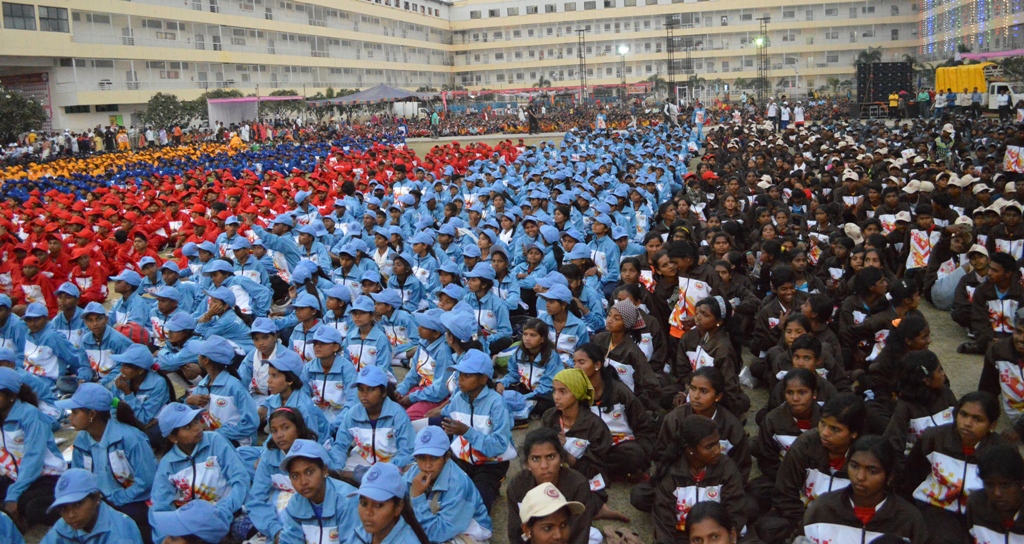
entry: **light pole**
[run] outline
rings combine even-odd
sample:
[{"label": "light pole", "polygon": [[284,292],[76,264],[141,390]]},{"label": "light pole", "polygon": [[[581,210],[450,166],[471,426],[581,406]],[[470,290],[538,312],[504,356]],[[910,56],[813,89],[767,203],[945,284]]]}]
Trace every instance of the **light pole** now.
[{"label": "light pole", "polygon": [[770,21],[770,17],[757,18],[760,24],[760,34],[754,41],[757,50],[758,64],[758,80],[757,91],[758,101],[763,107],[765,95],[767,90],[770,71],[769,56],[768,50],[770,46],[767,27]]},{"label": "light pole", "polygon": [[618,52],[621,58],[620,65],[621,90],[620,93],[620,101],[624,103],[626,99],[627,92],[626,71],[626,64],[625,57],[629,50],[629,45],[623,44],[618,46]]}]

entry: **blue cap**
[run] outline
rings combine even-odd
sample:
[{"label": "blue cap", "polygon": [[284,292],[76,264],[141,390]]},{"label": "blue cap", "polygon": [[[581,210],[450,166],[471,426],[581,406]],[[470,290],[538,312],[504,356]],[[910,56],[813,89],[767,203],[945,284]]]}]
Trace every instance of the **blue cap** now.
[{"label": "blue cap", "polygon": [[96,302],[89,302],[83,310],[83,319],[85,315],[93,314],[107,315],[107,311],[100,303]]},{"label": "blue cap", "polygon": [[262,333],[263,334],[272,334],[276,335],[278,332],[278,328],[273,319],[265,317],[261,317],[254,320],[250,328],[250,334]]},{"label": "blue cap", "polygon": [[340,345],[344,342],[340,331],[332,326],[320,326],[314,333],[312,339],[313,343],[319,343],[328,344],[332,343]]},{"label": "blue cap", "polygon": [[352,297],[351,291],[347,285],[337,284],[323,292],[329,298],[333,298],[341,300],[344,302],[350,302]]},{"label": "blue cap", "polygon": [[357,252],[356,249],[352,243],[346,243],[338,250],[337,255],[347,255],[355,257]]},{"label": "blue cap", "polygon": [[316,234],[316,230],[317,230],[313,224],[309,224],[305,225],[301,225],[294,230],[300,234],[306,234],[315,238]]},{"label": "blue cap", "polygon": [[478,330],[478,325],[476,319],[472,315],[465,312],[459,312],[453,311],[447,312],[441,316],[442,323],[446,330],[461,342],[467,342],[474,339]]},{"label": "blue cap", "polygon": [[628,234],[624,228],[618,226],[612,228],[612,240],[618,240],[622,238],[628,238]]},{"label": "blue cap", "polygon": [[585,238],[580,231],[574,228],[561,232],[562,236],[568,236],[574,240],[578,242],[584,242]]},{"label": "blue cap", "polygon": [[537,294],[538,296],[548,300],[555,300],[567,303],[571,302],[572,298],[572,294],[568,288],[559,284],[554,284],[546,292]]},{"label": "blue cap", "polygon": [[[182,252],[183,256],[191,258],[198,257],[198,246],[193,242],[186,242],[182,247]],[[168,263],[172,261],[166,261],[164,267]]]},{"label": "blue cap", "polygon": [[375,387],[381,386],[386,387],[389,381],[387,374],[380,368],[376,366],[368,365],[363,368],[359,373],[356,382],[357,384]]},{"label": "blue cap", "polygon": [[563,262],[570,261],[576,259],[587,259],[591,258],[591,253],[587,246],[583,244],[576,244],[570,252],[563,255]]},{"label": "blue cap", "polygon": [[331,461],[329,455],[324,446],[314,440],[304,439],[298,439],[293,442],[286,456],[284,457],[279,466],[287,472],[290,461],[296,458],[318,459],[326,466],[330,465]]},{"label": "blue cap", "polygon": [[290,349],[280,350],[275,357],[269,361],[269,364],[280,371],[287,372],[291,372],[297,375],[301,375],[304,364],[299,354]]},{"label": "blue cap", "polygon": [[423,232],[419,232],[409,240],[409,244],[424,244],[429,246],[433,244],[433,240],[429,233]]},{"label": "blue cap", "polygon": [[173,300],[179,303],[181,302],[181,293],[176,289],[172,287],[166,286],[161,286],[151,295],[155,298],[161,298]]},{"label": "blue cap", "polygon": [[283,214],[274,218],[270,223],[272,225],[277,224],[281,224],[290,227],[294,227],[294,222],[291,216],[287,214]]},{"label": "blue cap", "polygon": [[556,271],[552,271],[546,276],[537,280],[537,285],[548,290],[554,285],[562,285],[568,287],[568,282],[564,275]]},{"label": "blue cap", "polygon": [[174,430],[188,425],[198,416],[204,411],[200,410],[194,410],[182,403],[175,402],[167,405],[159,412],[157,418],[160,431],[163,437],[168,437]]},{"label": "blue cap", "polygon": [[429,425],[419,431],[415,438],[413,455],[430,455],[436,457],[443,457],[450,447],[450,440],[447,435],[440,427]]},{"label": "blue cap", "polygon": [[205,251],[215,255],[219,254],[218,253],[218,249],[216,245],[211,241],[207,240],[198,245],[198,251]]},{"label": "blue cap", "polygon": [[160,271],[168,270],[180,275],[181,271],[177,264],[175,262],[168,260],[159,268],[159,272]]},{"label": "blue cap", "polygon": [[140,275],[136,272],[131,270],[123,270],[120,274],[111,278],[112,281],[124,281],[133,286],[136,287],[140,286],[142,280]]},{"label": "blue cap", "polygon": [[306,266],[297,266],[293,269],[290,281],[290,283],[294,285],[302,285],[312,278],[312,273]]},{"label": "blue cap", "polygon": [[305,308],[320,309],[320,302],[316,297],[308,293],[301,293],[296,298],[292,305],[296,308]]},{"label": "blue cap", "polygon": [[297,204],[301,204],[312,195],[312,191],[300,190],[295,195],[294,199]]},{"label": "blue cap", "polygon": [[463,287],[454,283],[450,283],[443,288],[439,293],[443,293],[457,301],[461,301],[469,292]]},{"label": "blue cap", "polygon": [[122,364],[127,364],[148,370],[153,368],[155,361],[154,357],[147,346],[139,344],[133,344],[126,349],[123,353],[110,356],[112,361]]},{"label": "blue cap", "polygon": [[232,290],[226,287],[220,287],[215,289],[205,291],[206,294],[212,298],[220,300],[230,307],[234,307],[236,303],[236,299]]},{"label": "blue cap", "polygon": [[[57,408],[63,410],[84,409],[105,412],[111,411],[113,395],[108,389],[97,383],[86,382],[80,385],[71,398],[64,400],[59,400],[53,403]],[[147,349],[143,346],[138,346],[144,349]]]},{"label": "blue cap", "polygon": [[366,270],[360,278],[360,282],[367,281],[374,283],[380,283],[381,277],[378,271],[374,270]]},{"label": "blue cap", "polygon": [[458,266],[455,262],[448,259],[445,259],[440,265],[437,269],[438,272],[446,272],[453,275],[459,276],[461,273]]},{"label": "blue cap", "polygon": [[0,390],[4,390],[16,393],[21,389],[21,381],[19,375],[15,370],[5,367],[0,367]]},{"label": "blue cap", "polygon": [[153,531],[167,536],[178,537],[195,536],[205,542],[221,542],[228,533],[232,521],[227,515],[211,503],[204,500],[192,500],[176,510],[162,511],[154,511],[151,515]]},{"label": "blue cap", "polygon": [[438,230],[438,234],[443,234],[455,237],[456,233],[454,226],[449,223],[440,226]]},{"label": "blue cap", "polygon": [[76,503],[95,493],[100,493],[97,478],[91,471],[79,468],[71,468],[63,473],[58,480],[54,490],[55,500],[47,510],[48,514],[63,505]]},{"label": "blue cap", "polygon": [[241,223],[237,216],[233,215],[232,215],[225,220],[224,225],[240,225]]},{"label": "blue cap", "polygon": [[80,291],[74,283],[69,282],[65,282],[56,290],[56,294],[64,294],[76,298],[80,298]]},{"label": "blue cap", "polygon": [[137,262],[139,269],[141,269],[149,265],[155,265],[156,261],[153,257],[149,256],[144,256]]},{"label": "blue cap", "polygon": [[374,301],[368,296],[359,296],[352,304],[350,308],[352,312],[358,311],[370,313],[375,313]]},{"label": "blue cap", "polygon": [[493,268],[488,262],[479,262],[472,270],[468,271],[465,275],[466,278],[479,278],[487,280],[494,281],[496,276],[495,270]]},{"label": "blue cap", "polygon": [[9,296],[4,294],[0,294],[0,307],[4,307],[11,308],[12,306],[12,301]]},{"label": "blue cap", "polygon": [[23,316],[26,319],[44,317],[48,317],[49,313],[45,305],[38,302],[33,302],[28,305]]},{"label": "blue cap", "polygon": [[463,251],[463,258],[475,258],[479,259],[483,256],[479,247],[475,245],[471,245],[466,247]]},{"label": "blue cap", "polygon": [[445,312],[439,308],[435,308],[414,314],[419,327],[444,333],[444,327],[441,321],[441,317]]},{"label": "blue cap", "polygon": [[396,309],[400,308],[402,305],[402,299],[397,290],[393,289],[386,289],[378,293],[370,294],[370,296],[374,302],[389,305]]},{"label": "blue cap", "polygon": [[203,267],[202,272],[203,276],[208,276],[215,272],[223,272],[233,274],[234,271],[232,266],[228,262],[221,259],[212,259]]},{"label": "blue cap", "polygon": [[377,462],[364,474],[359,488],[356,492],[350,493],[347,497],[363,496],[375,501],[382,502],[395,498],[404,499],[407,491],[407,485],[403,478],[399,468],[389,463]]},{"label": "blue cap", "polygon": [[196,329],[197,325],[197,321],[190,314],[183,312],[176,312],[164,323],[164,330],[167,332],[175,332],[192,331]]},{"label": "blue cap", "polygon": [[602,213],[602,214],[597,215],[594,219],[595,222],[600,223],[605,225],[609,228],[614,228],[614,223],[611,218],[607,215]]},{"label": "blue cap", "polygon": [[464,374],[481,374],[491,378],[493,377],[493,364],[490,358],[480,350],[472,349],[465,353],[458,363],[452,368]]},{"label": "blue cap", "polygon": [[21,361],[22,359],[17,357],[12,349],[5,347],[0,347],[0,361],[11,361],[9,362]]},{"label": "blue cap", "polygon": [[205,356],[213,362],[222,365],[230,365],[235,357],[235,352],[234,348],[229,341],[222,337],[217,335],[212,335],[194,346],[194,350],[197,355]]},{"label": "blue cap", "polygon": [[232,242],[229,247],[233,251],[244,249],[251,249],[252,245],[247,238],[240,236],[236,236]]}]

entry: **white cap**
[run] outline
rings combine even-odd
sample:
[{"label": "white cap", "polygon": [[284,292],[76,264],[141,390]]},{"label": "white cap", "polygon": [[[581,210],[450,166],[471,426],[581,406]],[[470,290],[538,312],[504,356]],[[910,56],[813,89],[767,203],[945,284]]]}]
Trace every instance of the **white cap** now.
[{"label": "white cap", "polygon": [[844,227],[844,233],[853,240],[855,244],[861,244],[864,240],[859,226],[852,222],[848,222]]},{"label": "white cap", "polygon": [[962,215],[955,220],[954,225],[964,225],[973,226],[973,220],[969,217],[965,215]]},{"label": "white cap", "polygon": [[899,211],[895,216],[895,222],[903,221],[908,223],[911,222],[911,215],[909,211]]},{"label": "white cap", "polygon": [[520,518],[525,524],[531,519],[545,517],[567,507],[573,515],[579,515],[585,510],[585,506],[581,503],[573,501],[567,501],[560,491],[550,482],[546,482],[531,489],[525,496],[520,506]]},{"label": "white cap", "polygon": [[843,173],[842,178],[843,181],[850,180],[859,181],[859,176],[857,173],[850,170],[848,170]]},{"label": "white cap", "polygon": [[972,190],[973,194],[978,194],[984,191],[989,191],[991,193],[992,189],[986,185],[982,184],[980,184],[975,186]]},{"label": "white cap", "polygon": [[912,180],[903,187],[902,191],[909,194],[913,194],[918,192],[921,188],[921,182],[917,180]]},{"label": "white cap", "polygon": [[990,256],[985,246],[978,244],[973,244],[966,254],[970,255],[972,253],[979,253],[987,257]]}]

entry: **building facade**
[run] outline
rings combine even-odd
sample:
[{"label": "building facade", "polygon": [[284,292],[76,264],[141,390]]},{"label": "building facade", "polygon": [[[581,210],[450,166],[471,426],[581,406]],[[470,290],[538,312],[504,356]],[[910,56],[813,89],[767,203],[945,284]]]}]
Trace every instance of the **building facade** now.
[{"label": "building facade", "polygon": [[793,94],[825,86],[828,78],[853,79],[855,56],[869,47],[882,47],[885,62],[921,52],[920,18],[916,3],[908,0],[809,2],[797,0],[780,0],[767,7],[754,0],[681,1],[665,0],[459,0],[453,3],[434,0],[318,0],[21,0],[1,2],[3,23],[0,33],[0,84],[37,96],[51,113],[53,127],[77,129],[108,123],[138,124],[134,116],[155,92],[172,93],[187,101],[211,89],[227,88],[264,95],[283,88],[310,96],[329,87],[365,89],[380,83],[405,88],[461,86],[471,90],[507,90],[532,87],[543,79],[551,87],[578,87],[582,64],[588,88],[615,85],[624,80],[634,84],[655,76],[678,82],[700,76],[708,88],[724,91],[724,84],[756,78],[760,19],[769,18],[766,49],[773,88]]},{"label": "building facade", "polygon": [[922,0],[922,14],[919,32],[922,42],[918,58],[925,62],[942,61],[955,56],[960,44],[972,52],[983,53],[1020,50],[1024,48],[1024,42],[1019,21],[1024,8],[1024,0],[979,1],[975,0]]}]

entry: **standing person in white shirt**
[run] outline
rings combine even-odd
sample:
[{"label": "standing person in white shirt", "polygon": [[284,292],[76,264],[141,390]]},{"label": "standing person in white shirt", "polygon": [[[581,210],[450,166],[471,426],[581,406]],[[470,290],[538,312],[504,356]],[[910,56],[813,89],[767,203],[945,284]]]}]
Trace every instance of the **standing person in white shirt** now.
[{"label": "standing person in white shirt", "polygon": [[769,98],[769,102],[766,109],[766,115],[768,119],[774,126],[776,131],[778,131],[779,127],[778,107],[773,98]]},{"label": "standing person in white shirt", "polygon": [[945,91],[939,90],[935,97],[934,106],[933,104],[934,118],[937,119],[941,119],[943,115],[945,108],[947,104],[947,97]]},{"label": "standing person in white shirt", "polygon": [[787,101],[783,103],[780,113],[780,129],[784,132],[787,128],[791,119],[792,111]]},{"label": "standing person in white shirt", "polygon": [[798,101],[795,108],[793,110],[793,114],[794,124],[797,129],[799,129],[803,127],[805,123],[805,111],[801,101]]},{"label": "standing person in white shirt", "polygon": [[1010,118],[1010,97],[1005,88],[1001,88],[997,97],[997,104],[1000,118],[1000,122],[1004,122]]}]

